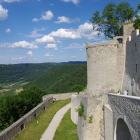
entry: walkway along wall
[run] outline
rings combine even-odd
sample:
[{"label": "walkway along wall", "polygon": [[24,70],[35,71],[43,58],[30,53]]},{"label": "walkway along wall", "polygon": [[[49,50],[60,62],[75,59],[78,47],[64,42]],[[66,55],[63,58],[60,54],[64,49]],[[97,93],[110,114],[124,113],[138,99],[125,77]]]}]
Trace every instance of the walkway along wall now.
[{"label": "walkway along wall", "polygon": [[9,140],[21,132],[31,121],[35,119],[35,117],[39,115],[42,112],[53,103],[53,99],[52,97],[48,97],[48,98],[38,105],[29,112],[22,117],[17,121],[10,126],[0,133],[0,140]]}]

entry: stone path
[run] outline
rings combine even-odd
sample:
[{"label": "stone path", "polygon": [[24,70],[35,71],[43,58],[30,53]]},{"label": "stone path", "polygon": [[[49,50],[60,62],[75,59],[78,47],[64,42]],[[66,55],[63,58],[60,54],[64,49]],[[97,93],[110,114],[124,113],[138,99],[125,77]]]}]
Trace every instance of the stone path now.
[{"label": "stone path", "polygon": [[68,104],[62,108],[56,113],[48,127],[42,136],[40,140],[53,140],[54,135],[56,130],[60,123],[64,115],[68,110],[71,106],[70,102],[69,104]]}]

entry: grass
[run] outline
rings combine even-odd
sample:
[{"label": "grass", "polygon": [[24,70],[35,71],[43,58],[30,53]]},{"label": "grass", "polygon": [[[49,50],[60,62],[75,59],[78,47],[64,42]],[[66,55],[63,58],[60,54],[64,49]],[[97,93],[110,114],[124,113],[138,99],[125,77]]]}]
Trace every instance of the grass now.
[{"label": "grass", "polygon": [[51,121],[56,112],[61,108],[67,104],[70,103],[70,99],[67,99],[69,100],[58,101],[53,104],[49,107],[42,113],[38,116],[37,116],[35,120],[32,121],[21,133],[11,140],[39,140],[46,129]]},{"label": "grass", "polygon": [[70,114],[70,108],[68,111],[64,116],[58,128],[57,129],[54,137],[53,140],[78,140],[76,125],[71,121]]}]

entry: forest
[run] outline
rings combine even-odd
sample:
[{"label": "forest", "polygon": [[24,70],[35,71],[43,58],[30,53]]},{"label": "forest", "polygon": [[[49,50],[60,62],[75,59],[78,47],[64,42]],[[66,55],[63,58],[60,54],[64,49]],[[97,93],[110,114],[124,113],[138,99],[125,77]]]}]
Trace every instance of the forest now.
[{"label": "forest", "polygon": [[85,89],[86,88],[87,80],[87,67],[86,63],[81,63],[77,62],[75,63],[72,62],[68,63],[50,63],[34,64],[30,64],[8,65],[0,65],[0,86],[0,90],[4,89],[3,85],[6,84],[13,84],[14,86],[14,82],[18,82],[20,81],[24,82],[26,81],[27,83],[22,85],[23,89],[23,90],[17,93],[13,92],[9,92],[9,94],[1,94],[0,99],[0,131],[4,130],[6,128],[21,117],[32,109],[42,101],[42,96],[48,94],[52,94],[63,93],[72,92],[74,91],[79,93],[80,91]]}]

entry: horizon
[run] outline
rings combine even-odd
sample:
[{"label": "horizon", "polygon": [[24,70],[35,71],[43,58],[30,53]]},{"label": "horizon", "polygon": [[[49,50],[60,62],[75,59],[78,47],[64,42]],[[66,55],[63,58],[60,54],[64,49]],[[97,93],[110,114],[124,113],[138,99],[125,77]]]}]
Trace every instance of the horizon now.
[{"label": "horizon", "polygon": [[[93,31],[92,26],[90,19],[95,11],[99,9],[100,13],[109,2],[114,2],[118,4],[124,0],[118,0],[117,2],[114,0],[105,0],[107,1],[99,0],[47,0],[49,1],[41,0],[0,0],[0,25],[0,64],[7,64],[30,63],[35,63],[54,62],[58,63],[72,61],[86,61],[86,52],[85,43],[88,42],[94,44],[104,43],[107,41],[104,35],[98,36],[96,31]],[[134,2],[130,0],[127,0],[135,10],[140,1],[136,0]]]}]

